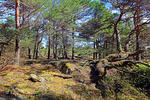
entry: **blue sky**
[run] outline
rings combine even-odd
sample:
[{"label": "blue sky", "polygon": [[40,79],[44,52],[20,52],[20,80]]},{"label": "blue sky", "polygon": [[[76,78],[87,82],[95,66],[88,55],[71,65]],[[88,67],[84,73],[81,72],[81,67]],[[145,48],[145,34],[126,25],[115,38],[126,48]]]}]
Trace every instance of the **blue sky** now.
[{"label": "blue sky", "polygon": [[105,4],[107,8],[111,7],[112,5],[109,3],[107,3]]}]

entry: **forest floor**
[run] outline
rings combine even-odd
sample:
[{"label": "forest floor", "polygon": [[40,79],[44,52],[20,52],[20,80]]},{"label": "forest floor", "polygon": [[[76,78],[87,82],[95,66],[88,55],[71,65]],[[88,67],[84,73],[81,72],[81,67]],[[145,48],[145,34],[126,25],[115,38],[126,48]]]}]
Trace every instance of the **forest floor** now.
[{"label": "forest floor", "polygon": [[61,60],[57,61],[53,60],[54,61],[44,60],[28,60],[26,61],[25,61],[23,66],[17,66],[9,65],[5,66],[1,72],[0,73],[0,100],[116,100],[114,99],[121,100],[148,100],[149,98],[146,93],[142,92],[139,88],[137,88],[131,84],[127,81],[119,78],[116,70],[110,71],[110,72],[106,77],[106,78],[100,81],[97,81],[99,77],[99,73],[97,72],[96,67],[99,62],[100,61],[90,60]]}]

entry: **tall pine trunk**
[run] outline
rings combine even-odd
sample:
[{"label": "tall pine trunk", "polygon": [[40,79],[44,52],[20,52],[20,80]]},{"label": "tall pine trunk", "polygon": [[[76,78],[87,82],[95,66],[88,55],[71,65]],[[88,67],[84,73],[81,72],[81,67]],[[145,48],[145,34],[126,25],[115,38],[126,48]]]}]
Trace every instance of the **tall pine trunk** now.
[{"label": "tall pine trunk", "polygon": [[51,51],[50,52],[51,46],[51,15],[49,19],[49,25],[50,23],[49,28],[49,34],[48,47],[48,59],[50,59],[50,55]]},{"label": "tall pine trunk", "polygon": [[[15,58],[16,56],[15,61],[15,65],[19,65],[20,57],[20,43],[19,36],[16,36],[15,45]],[[16,24],[16,28],[19,32],[19,22],[20,24],[19,19],[19,0],[16,0],[15,4],[16,2],[15,7],[15,18]]]}]

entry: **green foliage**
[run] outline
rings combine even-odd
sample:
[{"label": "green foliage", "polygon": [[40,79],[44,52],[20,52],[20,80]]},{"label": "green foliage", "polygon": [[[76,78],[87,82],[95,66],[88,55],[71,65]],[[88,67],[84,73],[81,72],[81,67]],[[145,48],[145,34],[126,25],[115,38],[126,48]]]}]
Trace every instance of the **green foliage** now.
[{"label": "green foliage", "polygon": [[85,56],[90,55],[95,51],[90,47],[79,47],[75,49],[75,55]]}]

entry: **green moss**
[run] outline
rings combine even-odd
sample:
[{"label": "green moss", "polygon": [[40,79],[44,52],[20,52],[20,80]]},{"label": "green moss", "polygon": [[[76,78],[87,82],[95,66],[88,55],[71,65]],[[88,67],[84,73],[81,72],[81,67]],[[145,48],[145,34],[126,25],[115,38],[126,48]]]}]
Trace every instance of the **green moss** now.
[{"label": "green moss", "polygon": [[72,70],[76,70],[75,69],[77,66],[75,64],[67,63],[66,62],[66,67]]}]

